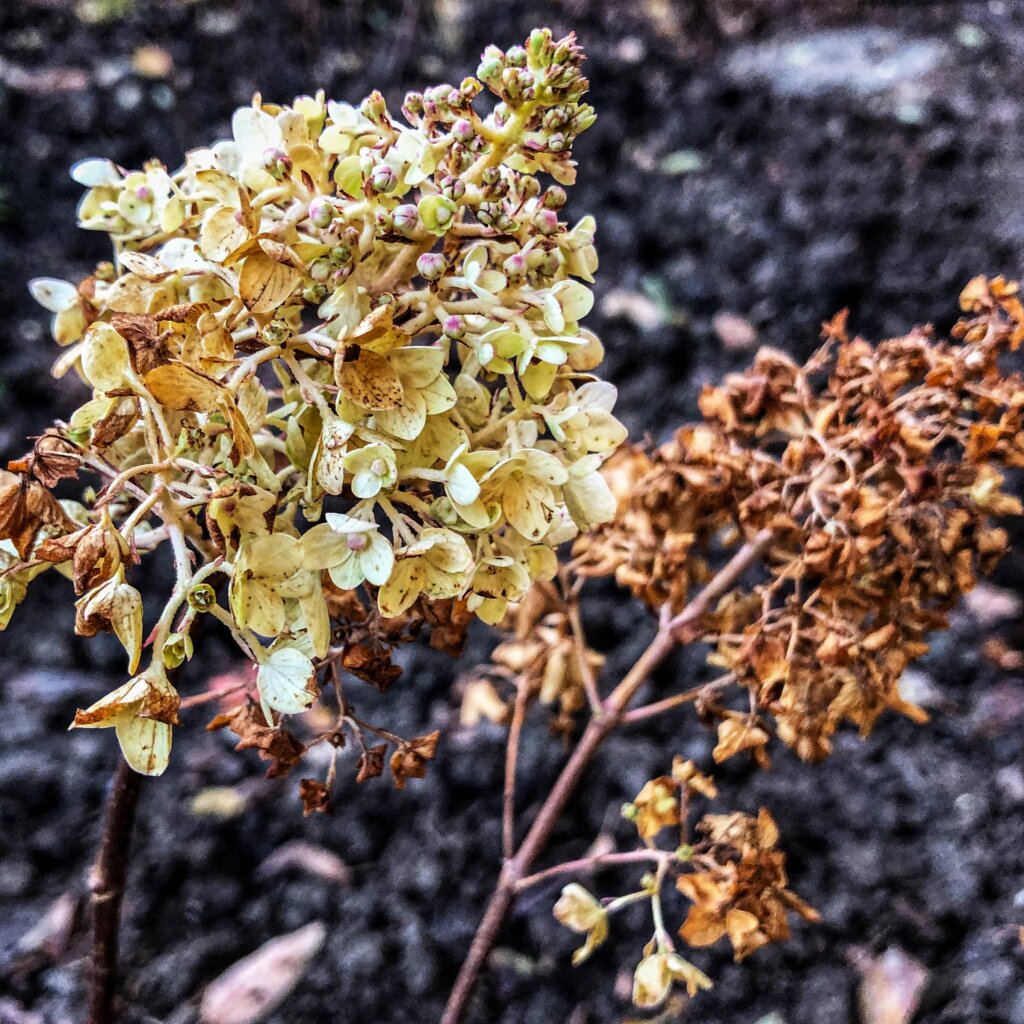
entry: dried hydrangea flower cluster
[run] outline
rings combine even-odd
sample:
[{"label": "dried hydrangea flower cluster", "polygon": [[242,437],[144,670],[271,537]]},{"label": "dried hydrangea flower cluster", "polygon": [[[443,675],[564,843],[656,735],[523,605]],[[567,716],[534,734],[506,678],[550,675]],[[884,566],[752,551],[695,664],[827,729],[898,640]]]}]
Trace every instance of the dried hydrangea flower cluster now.
[{"label": "dried hydrangea flower cluster", "polygon": [[[612,413],[616,389],[591,375],[602,359],[601,343],[580,323],[592,306],[593,219],[568,227],[561,214],[574,173],[572,143],[594,120],[576,41],[537,29],[522,47],[486,50],[476,76],[407,95],[399,123],[376,92],[356,106],[304,95],[287,107],[255,100],[234,114],[231,139],[191,153],[175,173],[155,162],[130,173],[101,158],[77,164],[72,175],[88,189],[78,209],[81,226],[109,234],[117,255],[78,286],[47,278],[33,283],[35,296],[54,313],[53,335],[66,350],[55,372],[79,371],[94,393],[66,424],[56,424],[0,482],[0,535],[8,541],[1,587],[4,625],[33,575],[52,565],[74,577],[80,634],[113,629],[128,651],[132,680],[76,717],[79,727],[114,727],[132,767],[154,775],[166,767],[179,700],[166,672],[193,655],[192,625],[206,614],[224,623],[259,669],[256,684],[265,726],[309,707],[318,694],[317,667],[352,621],[333,619],[322,584],[328,578],[334,592],[365,588],[375,605],[357,625],[386,646],[385,618],[432,618],[425,608],[438,603],[493,623],[536,582],[556,574],[555,547],[614,514],[615,502],[598,468],[626,435]],[[167,543],[174,552],[177,582],[152,631],[152,663],[137,676],[145,634],[142,598],[127,578],[143,555]],[[51,488],[82,473],[102,482],[75,501],[57,501]],[[498,100],[486,117],[473,108],[484,89]],[[214,587],[229,579],[225,604]]]},{"label": "dried hydrangea flower cluster", "polygon": [[[714,799],[718,794],[713,779],[699,772],[692,761],[674,758],[671,774],[648,781],[623,813],[634,822],[644,846],[630,853],[601,856],[568,867],[648,864],[637,891],[600,901],[577,882],[566,884],[554,909],[555,917],[568,928],[586,936],[585,944],[573,956],[574,965],[583,961],[608,937],[610,917],[618,911],[637,902],[648,902],[652,910],[653,934],[634,973],[632,998],[635,1005],[648,1010],[664,1004],[675,982],[684,985],[690,997],[713,985],[708,976],[678,953],[668,928],[662,899],[665,883],[669,880],[691,905],[676,934],[688,946],[702,949],[728,936],[737,963],[766,944],[787,939],[790,935],[789,912],[814,922],[819,915],[788,888],[784,854],[777,849],[779,833],[772,817],[763,807],[756,817],[740,813],[704,815],[696,825],[697,837],[692,839],[689,820],[693,799]],[[655,842],[671,828],[675,849],[660,849]]]},{"label": "dried hydrangea flower cluster", "polygon": [[719,721],[716,761],[745,750],[764,761],[772,716],[775,733],[807,761],[827,756],[833,733],[846,720],[867,734],[883,711],[890,708],[920,720],[925,714],[900,696],[899,679],[907,665],[927,651],[927,634],[947,626],[947,612],[1004,553],[1008,536],[993,520],[1022,512],[1021,502],[1003,490],[1003,469],[1024,465],[1024,380],[1000,366],[1000,358],[1024,341],[1024,312],[1015,283],[977,278],[961,294],[962,318],[946,341],[924,328],[874,346],[847,335],[844,315],[825,325],[823,347],[802,367],[778,351],[761,350],[750,369],[703,393],[700,403],[706,422],[680,429],[672,441],[652,454],[633,449],[608,470],[623,500],[616,521],[578,542],[578,568],[587,575],[613,574],[654,608],[679,609],[692,585],[709,577],[708,558],[744,538],[769,535],[764,557],[768,580],[732,588],[700,623],[699,637],[714,645],[710,661],[728,672],[712,689],[720,695],[732,683],[749,691],[750,709],[732,710],[709,692],[702,708]]}]

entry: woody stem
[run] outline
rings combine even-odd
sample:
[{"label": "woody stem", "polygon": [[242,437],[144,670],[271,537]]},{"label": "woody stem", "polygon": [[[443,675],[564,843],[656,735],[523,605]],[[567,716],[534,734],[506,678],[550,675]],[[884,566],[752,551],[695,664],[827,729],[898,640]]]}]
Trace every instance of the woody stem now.
[{"label": "woody stem", "polygon": [[765,529],[741,547],[706,586],[674,618],[665,615],[653,640],[589,722],[581,738],[545,800],[516,853],[505,861],[498,881],[445,1006],[440,1024],[459,1024],[464,1018],[470,997],[517,894],[517,885],[527,874],[543,850],[567,803],[577,790],[587,768],[604,741],[620,722],[629,703],[654,670],[682,640],[689,639],[700,620],[739,580],[747,570],[761,559],[774,537],[773,531]]},{"label": "woody stem", "polygon": [[115,773],[106,803],[99,851],[92,878],[92,948],[89,1013],[88,1024],[113,1024],[115,1019],[113,1010],[117,978],[117,958],[122,905],[130,845],[142,777],[121,760]]}]

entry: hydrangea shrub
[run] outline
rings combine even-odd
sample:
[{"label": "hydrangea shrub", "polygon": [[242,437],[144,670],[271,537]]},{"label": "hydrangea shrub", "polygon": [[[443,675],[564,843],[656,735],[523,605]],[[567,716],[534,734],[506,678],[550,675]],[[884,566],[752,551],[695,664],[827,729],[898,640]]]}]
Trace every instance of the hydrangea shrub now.
[{"label": "hydrangea shrub", "polygon": [[[255,99],[232,117],[232,137],[191,152],[176,172],[155,161],[130,172],[105,159],[82,160],[71,173],[86,189],[78,210],[80,226],[109,235],[115,258],[79,284],[37,278],[32,293],[53,313],[52,336],[66,349],[55,371],[79,373],[93,391],[90,400],[46,433],[2,481],[9,572],[2,578],[4,625],[32,577],[54,565],[74,579],[79,634],[113,630],[127,649],[130,680],[76,716],[76,727],[114,727],[127,760],[140,772],[159,775],[167,766],[179,700],[167,672],[194,655],[193,626],[205,614],[222,621],[254,664],[265,725],[308,708],[318,695],[317,668],[338,637],[328,592],[369,592],[373,622],[420,614],[432,602],[457,602],[460,611],[493,623],[537,581],[555,576],[557,546],[614,515],[615,501],[598,469],[626,436],[613,414],[616,390],[595,376],[603,347],[581,323],[593,305],[594,221],[586,216],[571,227],[562,214],[575,173],[571,145],[594,120],[577,44],[536,30],[523,47],[486,51],[476,76],[408,95],[399,121],[376,92],[357,107],[315,94],[282,106]],[[152,551],[172,549],[177,582],[157,617],[141,672],[151,613],[130,578]],[[74,500],[57,501],[50,488],[69,477],[89,477],[90,486]],[[483,92],[495,101],[486,115],[474,107]]]}]

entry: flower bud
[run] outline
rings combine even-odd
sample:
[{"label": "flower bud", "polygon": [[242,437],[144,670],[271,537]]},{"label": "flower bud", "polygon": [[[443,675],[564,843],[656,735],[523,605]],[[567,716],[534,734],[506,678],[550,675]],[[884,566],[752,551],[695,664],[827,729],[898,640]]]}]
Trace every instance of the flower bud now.
[{"label": "flower bud", "polygon": [[311,223],[318,228],[325,228],[329,226],[334,218],[337,212],[334,206],[324,196],[317,196],[309,203],[308,214]]},{"label": "flower bud", "polygon": [[567,203],[567,195],[564,189],[556,185],[548,188],[544,194],[542,201],[543,207],[549,210],[559,210]]},{"label": "flower bud", "polygon": [[466,323],[464,318],[459,315],[450,315],[443,320],[442,329],[444,335],[457,341],[466,335]]},{"label": "flower bud", "polygon": [[368,119],[376,124],[381,122],[386,116],[386,103],[383,96],[379,90],[373,90],[363,101],[360,108],[360,112]]},{"label": "flower bud", "polygon": [[529,199],[540,195],[541,189],[540,183],[536,178],[531,175],[522,175],[519,179],[517,190],[523,199]]},{"label": "flower bud", "polygon": [[351,261],[352,254],[350,248],[341,244],[336,244],[329,250],[328,257],[331,263],[336,266],[345,265]]},{"label": "flower bud", "polygon": [[498,218],[501,212],[500,206],[496,203],[488,202],[484,202],[479,204],[475,212],[476,217],[479,223],[486,226],[492,226]]},{"label": "flower bud", "polygon": [[440,183],[440,186],[442,194],[456,201],[460,199],[465,195],[466,189],[465,183],[461,179],[450,176],[446,176]]},{"label": "flower bud", "polygon": [[274,147],[270,147],[262,152],[261,161],[263,168],[276,180],[281,180],[289,174],[292,166],[292,162],[289,156],[281,150]]},{"label": "flower bud", "polygon": [[380,164],[373,171],[369,179],[370,185],[373,191],[379,194],[387,193],[393,191],[398,184],[398,180],[393,168],[386,164]]},{"label": "flower bud", "polygon": [[304,302],[311,304],[319,304],[326,296],[327,292],[327,288],[325,284],[318,282],[303,289],[302,296]]},{"label": "flower bud", "polygon": [[529,269],[526,257],[521,253],[514,253],[505,260],[503,264],[503,270],[509,279],[516,282],[521,281],[526,277]]},{"label": "flower bud", "polygon": [[460,92],[467,101],[471,102],[479,95],[482,90],[482,83],[475,78],[471,77],[466,77],[460,85]]},{"label": "flower bud", "polygon": [[561,267],[563,262],[562,257],[557,248],[542,252],[542,258],[538,263],[535,269],[538,274],[545,277],[552,277],[556,275]]},{"label": "flower bud", "polygon": [[444,275],[446,268],[446,261],[440,253],[428,252],[420,255],[417,260],[417,269],[420,275],[429,281],[437,281]]},{"label": "flower bud", "polygon": [[527,42],[527,48],[529,55],[535,63],[540,62],[550,48],[552,35],[550,30],[537,28],[532,31]]},{"label": "flower bud", "polygon": [[481,176],[482,184],[486,186],[493,186],[502,180],[501,171],[495,167],[488,167],[483,172]]},{"label": "flower bud", "polygon": [[526,67],[527,61],[527,54],[524,48],[518,45],[514,45],[507,50],[505,56],[506,64],[515,68],[522,68]]},{"label": "flower bud", "polygon": [[546,209],[540,209],[535,215],[533,221],[535,227],[540,234],[547,236],[554,235],[559,229],[559,223],[557,215],[554,210]]},{"label": "flower bud", "polygon": [[326,281],[334,269],[329,259],[321,258],[314,261],[310,267],[309,272],[310,278],[315,282],[319,282]]},{"label": "flower bud", "polygon": [[392,212],[392,224],[395,231],[400,234],[408,236],[412,235],[419,226],[419,218],[417,207],[411,204],[404,204],[395,208]]},{"label": "flower bud", "polygon": [[564,105],[551,108],[544,115],[542,122],[544,128],[549,131],[557,131],[562,129],[568,125],[572,118],[570,110]]},{"label": "flower bud", "polygon": [[409,92],[406,96],[403,105],[402,110],[405,115],[411,122],[415,122],[424,112],[424,98],[421,92]]},{"label": "flower bud", "polygon": [[566,137],[563,133],[558,132],[549,136],[547,140],[547,147],[550,152],[555,153],[565,152],[569,147],[569,143]]},{"label": "flower bud", "polygon": [[458,141],[465,143],[470,142],[475,136],[475,132],[472,124],[468,119],[462,118],[453,123],[451,131],[453,137]]},{"label": "flower bud", "polygon": [[502,70],[502,63],[495,59],[490,59],[482,62],[478,67],[476,73],[476,77],[488,85],[492,85],[500,78]]}]

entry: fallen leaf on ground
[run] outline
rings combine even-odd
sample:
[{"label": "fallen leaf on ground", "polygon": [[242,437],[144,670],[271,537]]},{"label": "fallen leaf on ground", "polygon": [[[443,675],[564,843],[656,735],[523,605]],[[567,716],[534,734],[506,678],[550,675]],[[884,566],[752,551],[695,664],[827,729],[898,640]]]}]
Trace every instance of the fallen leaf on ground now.
[{"label": "fallen leaf on ground", "polygon": [[312,922],[296,931],[274,938],[243,959],[238,961],[206,987],[200,1005],[200,1018],[203,1024],[254,1024],[269,1015],[287,996],[302,978],[326,938],[326,928],[322,922]]},{"label": "fallen leaf on ground", "polygon": [[909,1024],[915,1014],[928,979],[928,971],[922,964],[897,947],[891,947],[879,956],[866,959],[861,968],[863,976],[859,991],[860,1016],[864,1024]]}]

